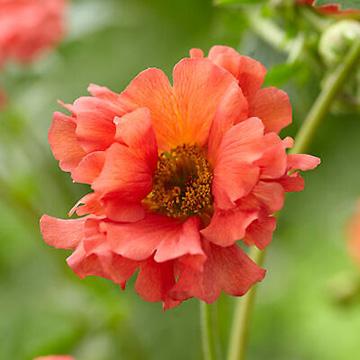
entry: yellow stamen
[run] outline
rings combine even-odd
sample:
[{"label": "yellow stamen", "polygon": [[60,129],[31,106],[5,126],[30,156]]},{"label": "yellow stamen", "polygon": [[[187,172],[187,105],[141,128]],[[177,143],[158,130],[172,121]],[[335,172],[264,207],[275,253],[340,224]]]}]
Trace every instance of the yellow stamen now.
[{"label": "yellow stamen", "polygon": [[153,181],[153,190],[144,201],[150,210],[175,218],[182,218],[194,215],[202,215],[211,210],[212,203],[211,184],[213,175],[209,163],[205,157],[202,150],[196,145],[181,145],[167,152],[162,153],[159,157],[157,168]]}]

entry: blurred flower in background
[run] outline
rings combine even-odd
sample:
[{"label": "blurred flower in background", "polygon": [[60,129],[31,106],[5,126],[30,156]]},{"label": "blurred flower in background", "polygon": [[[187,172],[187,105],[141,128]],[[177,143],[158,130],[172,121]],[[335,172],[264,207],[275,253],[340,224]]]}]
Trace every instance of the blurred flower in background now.
[{"label": "blurred flower in background", "polygon": [[0,64],[10,60],[22,63],[27,63],[37,58],[45,51],[50,49],[59,43],[64,34],[64,17],[66,0],[0,0]]},{"label": "blurred flower in background", "polygon": [[34,360],[74,360],[74,358],[70,356],[64,355],[51,355],[47,356],[43,356],[35,358]]},{"label": "blurred flower in background", "polygon": [[350,256],[354,259],[359,267],[360,267],[360,199],[357,203],[356,207],[348,226],[348,248]]},{"label": "blurred flower in background", "polygon": [[315,5],[315,0],[298,0],[298,3],[301,4],[313,6],[320,12],[324,14],[331,15],[340,15],[359,14],[360,10],[356,9],[342,9],[340,4],[338,2],[337,4],[335,0],[333,4],[319,6]]}]

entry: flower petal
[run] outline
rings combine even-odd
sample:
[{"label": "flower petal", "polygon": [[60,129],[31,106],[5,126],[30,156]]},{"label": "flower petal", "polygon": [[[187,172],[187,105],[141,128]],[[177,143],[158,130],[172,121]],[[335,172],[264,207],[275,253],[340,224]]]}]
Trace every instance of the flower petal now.
[{"label": "flower petal", "polygon": [[153,169],[156,168],[157,162],[157,145],[154,131],[152,126],[150,110],[144,108],[140,108],[127,114],[120,118],[115,118],[116,130],[115,140],[128,146],[137,157],[149,163],[149,168]]},{"label": "flower petal", "polygon": [[286,175],[276,181],[281,184],[286,192],[299,192],[303,190],[304,188],[304,180],[299,173],[295,173],[290,175]]},{"label": "flower petal", "polygon": [[267,212],[272,213],[278,211],[283,208],[285,198],[284,189],[279,183],[275,182],[269,182],[259,181],[254,188],[252,193],[258,199],[261,204],[261,206],[265,208]]},{"label": "flower petal", "polygon": [[149,109],[151,113],[152,123],[155,131],[158,144],[160,149],[164,150],[174,147],[179,137],[179,124],[178,109],[171,85],[167,77],[161,70],[154,68],[150,68],[140,73],[128,86],[121,94],[121,101],[130,112],[140,107],[144,107]]},{"label": "flower petal", "polygon": [[208,146],[208,158],[211,162],[215,162],[216,154],[225,133],[235,124],[246,119],[248,114],[248,103],[241,90],[240,87],[235,84],[230,87],[220,103],[214,118],[210,131]]},{"label": "flower petal", "polygon": [[214,302],[219,296],[222,291],[234,296],[239,296],[243,295],[257,282],[262,280],[265,275],[265,271],[257,266],[239,247],[235,245],[226,247],[221,247],[208,243],[206,250],[207,259],[204,265],[203,271],[196,271],[194,268],[179,262],[179,280],[169,294],[175,299],[182,300],[192,297],[198,298],[208,303]]},{"label": "flower petal", "polygon": [[145,214],[145,210],[140,201],[139,202],[135,202],[121,199],[121,196],[117,196],[117,194],[111,194],[102,198],[102,202],[106,216],[112,221],[125,222],[135,222],[140,220],[144,218]]},{"label": "flower petal", "polygon": [[217,65],[222,67],[234,75],[237,79],[242,90],[245,96],[249,97],[256,93],[260,88],[264,80],[266,72],[266,68],[259,62],[247,56],[242,56],[236,51],[233,48],[225,46],[215,46],[210,49],[208,57]]},{"label": "flower petal", "polygon": [[191,218],[183,223],[162,215],[148,214],[144,219],[134,223],[124,224],[109,222],[106,225],[109,243],[114,252],[133,260],[144,260],[148,258],[156,251],[154,258],[157,262],[162,262],[176,258],[186,254],[202,254],[198,226],[198,220]]},{"label": "flower petal", "polygon": [[41,232],[45,242],[49,245],[56,248],[65,249],[74,249],[82,240],[84,236],[84,226],[86,218],[63,220],[65,219],[58,219],[47,215],[43,215],[40,220],[40,224]]},{"label": "flower petal", "polygon": [[115,124],[113,123],[113,119],[120,114],[112,109],[107,102],[101,99],[93,97],[81,97],[75,101],[72,107],[72,111],[74,112],[76,120],[76,134],[83,148],[88,152],[104,150],[110,146],[114,139],[115,131]]},{"label": "flower petal", "polygon": [[59,112],[54,112],[53,120],[49,132],[48,137],[51,148],[55,158],[60,161],[59,166],[64,171],[72,171],[86,154],[80,145],[75,134],[76,126],[72,118]]},{"label": "flower petal", "polygon": [[263,250],[267,246],[268,246],[272,239],[273,234],[276,228],[276,219],[273,217],[261,217],[256,220],[248,227],[246,231],[246,235],[244,240],[247,245],[251,245],[255,244],[259,249]]},{"label": "flower petal", "polygon": [[125,110],[121,108],[120,95],[112,91],[106,87],[97,85],[95,84],[90,84],[88,87],[88,92],[93,96],[104,100],[108,100],[110,102],[119,106],[120,112],[122,112]]},{"label": "flower petal", "polygon": [[285,92],[274,87],[269,87],[260,90],[250,99],[249,106],[249,116],[255,116],[261,119],[265,126],[266,131],[269,132],[273,131],[277,133],[292,122],[292,110],[290,101],[288,96]]},{"label": "flower petal", "polygon": [[89,154],[84,157],[73,171],[72,174],[72,179],[76,182],[80,183],[91,184],[100,174],[102,170],[105,160],[105,153],[102,151],[97,151]]},{"label": "flower petal", "polygon": [[154,258],[155,262],[163,262],[172,259],[180,257],[187,254],[194,255],[202,255],[203,251],[201,246],[199,228],[199,218],[193,217],[188,219],[184,222],[176,235],[168,239],[164,238],[157,248]]},{"label": "flower petal", "polygon": [[[176,145],[187,144],[198,144],[202,147],[207,142],[211,125],[217,111],[223,100],[224,95],[232,88],[236,87],[236,81],[232,76],[222,69],[216,66],[207,59],[198,58],[194,59],[182,59],[173,69],[174,93],[177,101],[180,114],[180,121],[181,135]],[[240,114],[242,109],[238,109]]]},{"label": "flower petal", "polygon": [[106,240],[106,235],[103,228],[103,224],[101,220],[94,218],[88,218],[85,223],[84,230],[84,236],[83,240],[76,249],[74,253],[67,259],[68,264],[79,277],[83,278],[87,276],[100,276],[111,280],[125,288],[126,282],[132,275],[138,266],[138,263],[128,259],[124,258],[117,254],[113,253],[110,249]]},{"label": "flower petal", "polygon": [[106,152],[105,162],[102,171],[95,181],[93,182],[92,187],[95,191],[104,194],[117,193],[124,199],[142,200],[151,190],[152,186],[152,173],[148,166],[148,164],[134,155],[129,148],[124,145],[114,143]]},{"label": "flower petal", "polygon": [[150,259],[141,265],[139,274],[135,284],[135,288],[137,292],[145,301],[154,302],[163,301],[164,310],[177,306],[181,302],[171,299],[169,296],[169,290],[175,285],[175,280],[172,262],[158,263],[151,259]]},{"label": "flower petal", "polygon": [[191,58],[202,58],[204,57],[204,53],[201,49],[197,48],[192,48],[189,52]]},{"label": "flower petal", "polygon": [[122,200],[128,200],[134,202],[141,200],[151,191],[152,183],[152,176],[157,164],[157,147],[154,133],[151,124],[150,114],[148,110],[144,109],[139,109],[121,118],[117,118],[117,140],[121,142],[112,144],[110,148],[106,150],[105,161],[102,171],[99,176],[94,182],[92,186],[94,190],[105,194],[116,193],[120,196]]},{"label": "flower petal", "polygon": [[260,172],[260,168],[252,163],[260,158],[263,152],[263,133],[264,129],[261,120],[256,118],[251,118],[232,127],[224,136],[219,148],[216,160],[212,189],[216,205],[222,209],[227,209],[235,206],[235,201],[248,194],[258,181]]},{"label": "flower petal", "polygon": [[102,205],[100,201],[100,195],[96,193],[89,193],[82,197],[74,206],[67,215],[71,216],[75,213],[79,216],[90,214],[98,216],[100,216],[104,215],[104,210]]},{"label": "flower petal", "polygon": [[84,278],[88,276],[99,276],[111,280],[117,284],[124,288],[127,281],[134,273],[137,267],[139,266],[137,262],[125,258],[119,255],[106,251],[101,251],[89,253],[87,254],[81,246],[66,260],[68,264],[72,269],[80,278]]},{"label": "flower petal", "polygon": [[279,136],[275,133],[267,133],[264,137],[264,143],[265,149],[263,154],[261,158],[257,162],[256,160],[256,165],[260,166],[261,172],[260,179],[275,179],[280,177],[284,175],[287,170],[287,161],[286,146],[289,145],[289,140],[285,141],[281,140]]},{"label": "flower petal", "polygon": [[315,168],[320,164],[321,160],[317,157],[305,154],[291,154],[287,156],[288,162],[288,169],[291,170],[299,170],[304,171],[311,170]]},{"label": "flower petal", "polygon": [[232,245],[237,241],[244,238],[247,228],[257,217],[257,211],[250,212],[242,211],[236,208],[226,211],[216,210],[209,225],[201,231],[201,234],[209,241],[217,245],[226,247]]}]

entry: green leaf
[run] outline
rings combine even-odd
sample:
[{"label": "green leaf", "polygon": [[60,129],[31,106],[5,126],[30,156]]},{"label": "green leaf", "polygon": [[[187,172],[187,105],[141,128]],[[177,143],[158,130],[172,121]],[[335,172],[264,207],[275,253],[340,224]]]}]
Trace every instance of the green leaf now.
[{"label": "green leaf", "polygon": [[283,64],[279,64],[272,67],[267,73],[265,80],[265,86],[280,86],[287,82],[292,78],[296,76],[301,67],[299,63],[287,63]]},{"label": "green leaf", "polygon": [[348,9],[360,9],[360,0],[336,0],[338,1],[330,0],[315,0],[315,5],[317,6],[328,5],[332,5],[339,4],[341,9],[343,10]]}]

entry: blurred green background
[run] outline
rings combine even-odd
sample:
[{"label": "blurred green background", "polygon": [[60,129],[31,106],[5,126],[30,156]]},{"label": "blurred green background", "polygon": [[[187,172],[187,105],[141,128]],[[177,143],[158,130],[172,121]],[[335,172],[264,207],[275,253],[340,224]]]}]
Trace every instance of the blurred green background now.
[{"label": "blurred green background", "polygon": [[[331,69],[327,69],[317,50],[320,33],[330,22],[313,11],[270,0],[259,6],[214,6],[210,0],[73,0],[68,12],[68,34],[58,49],[27,68],[10,64],[0,76],[0,81],[10,97],[10,105],[0,115],[0,359],[22,360],[52,353],[68,353],[80,360],[144,359],[159,360],[201,359],[201,349],[198,318],[198,301],[187,301],[177,308],[164,313],[159,304],[146,303],[137,297],[130,282],[125,293],[109,281],[97,278],[78,279],[65,264],[67,252],[53,249],[44,244],[39,233],[38,220],[43,212],[62,218],[86,190],[85,186],[71,184],[70,177],[59,170],[47,142],[47,132],[53,111],[58,110],[57,98],[69,102],[86,93],[87,85],[91,82],[107,86],[119,93],[139,71],[151,66],[161,67],[170,74],[172,66],[193,47],[207,49],[216,44],[228,44],[261,61],[270,69],[266,84],[280,86],[289,92],[294,109],[294,124],[286,131],[293,136],[320,90],[321,81]],[[288,196],[266,263],[268,274],[260,288],[251,331],[249,359],[302,360],[312,359],[353,360],[360,357],[360,302],[353,301],[345,306],[334,300],[350,280],[356,279],[358,270],[346,252],[344,229],[360,191],[360,117],[356,100],[359,89],[355,71],[348,82],[346,91],[323,123],[309,152],[322,158],[322,166],[305,176],[307,185],[305,192]],[[231,320],[233,299],[223,296],[219,302],[221,340],[225,350]]]}]

